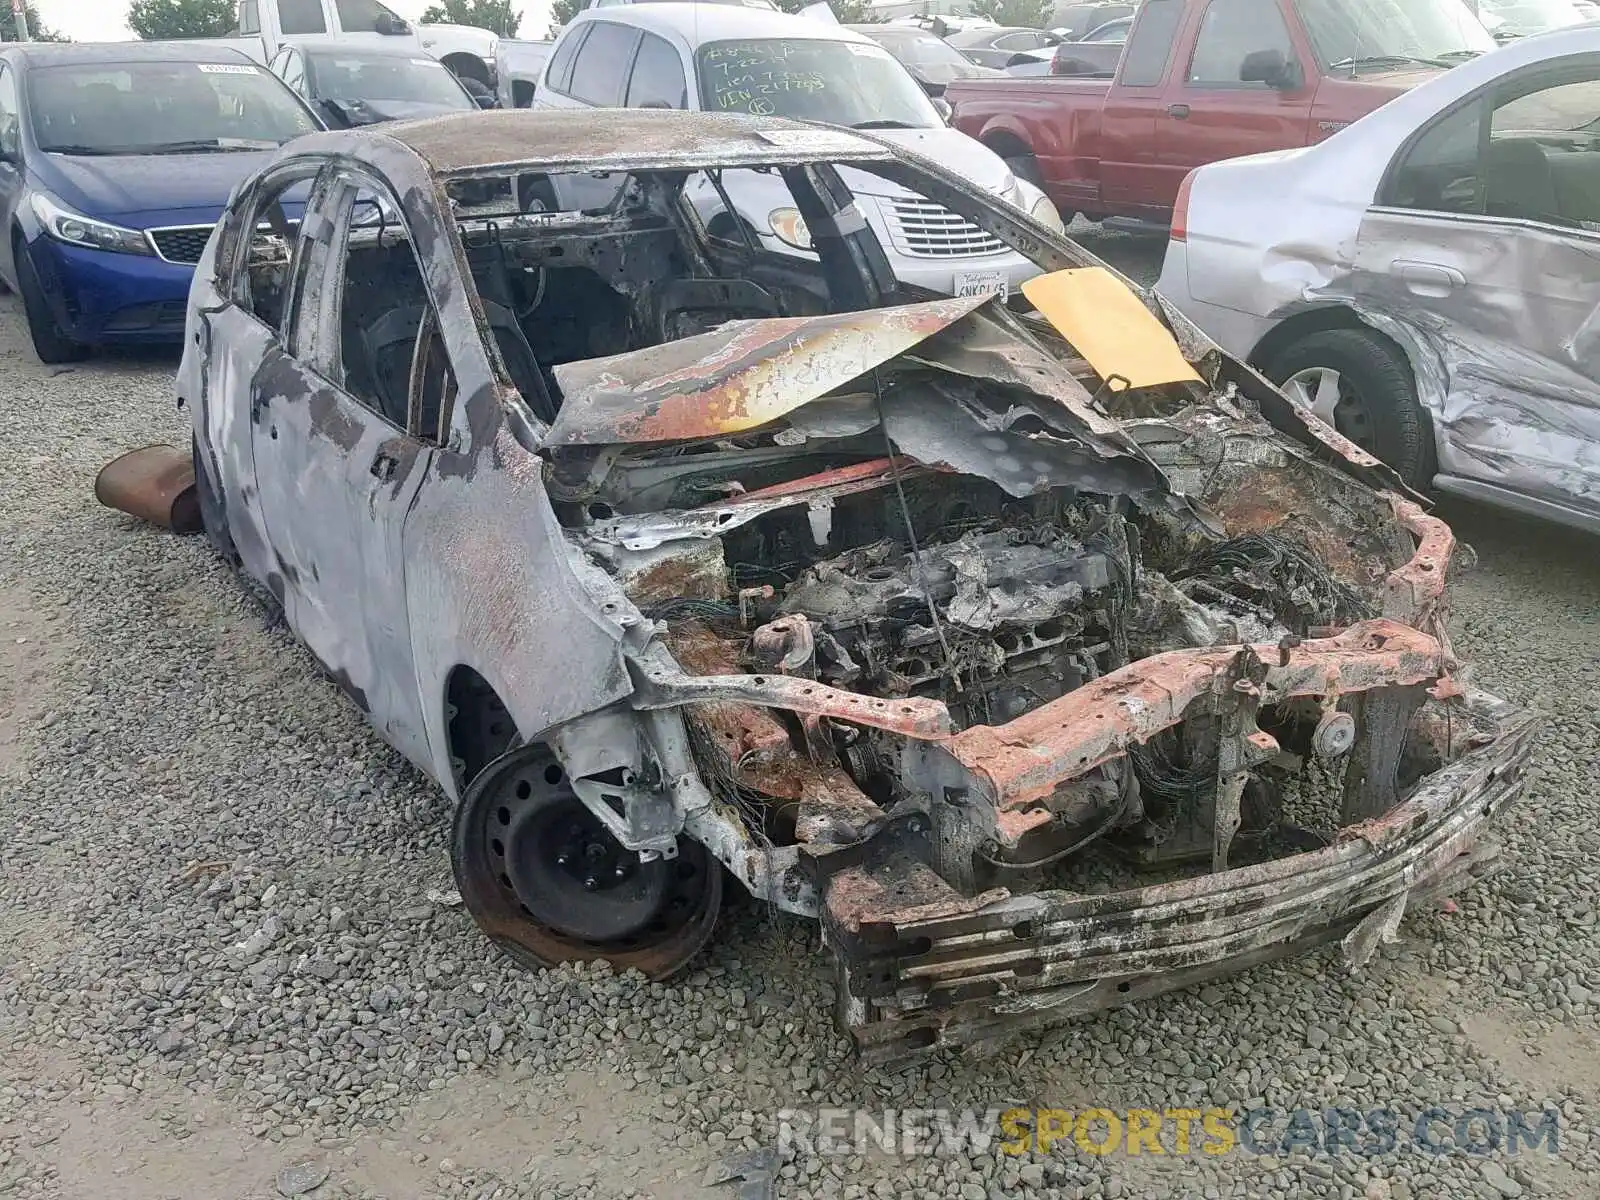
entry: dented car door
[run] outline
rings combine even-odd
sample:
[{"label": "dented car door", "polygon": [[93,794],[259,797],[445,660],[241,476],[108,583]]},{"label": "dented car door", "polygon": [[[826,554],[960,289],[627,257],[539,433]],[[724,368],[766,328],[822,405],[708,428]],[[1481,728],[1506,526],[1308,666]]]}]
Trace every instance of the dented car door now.
[{"label": "dented car door", "polygon": [[1503,78],[1425,128],[1400,152],[1360,230],[1356,254],[1360,288],[1378,309],[1401,309],[1424,350],[1421,362],[1438,362],[1444,398],[1437,431],[1440,486],[1536,511],[1546,504],[1600,514],[1600,61],[1579,57],[1542,63]]},{"label": "dented car door", "polygon": [[[432,441],[409,433],[411,358],[393,343],[409,348],[417,341],[417,323],[406,333],[363,327],[364,310],[351,301],[378,284],[351,276],[349,264],[364,242],[402,236],[404,227],[391,217],[382,228],[360,223],[375,206],[356,202],[364,189],[346,174],[334,173],[313,197],[302,226],[288,339],[265,350],[251,382],[255,474],[265,526],[279,572],[286,618],[337,681],[395,746],[418,763],[428,761],[411,661],[400,544],[404,518],[432,456]],[[427,309],[417,272],[417,321]]]}]

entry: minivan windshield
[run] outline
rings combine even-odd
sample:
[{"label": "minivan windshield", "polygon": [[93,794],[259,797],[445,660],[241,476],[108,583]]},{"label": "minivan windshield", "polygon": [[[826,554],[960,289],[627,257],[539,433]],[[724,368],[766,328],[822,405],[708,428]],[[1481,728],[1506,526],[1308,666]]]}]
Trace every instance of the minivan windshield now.
[{"label": "minivan windshield", "polygon": [[944,124],[928,97],[895,57],[878,45],[833,40],[786,38],[716,41],[702,46],[697,55],[701,106],[707,111],[785,117],[857,128],[937,128]]},{"label": "minivan windshield", "polygon": [[364,55],[345,52],[308,53],[308,75],[312,94],[317,98],[348,102],[371,101],[407,102],[464,110],[477,108],[475,104],[443,64],[434,59],[394,55]]},{"label": "minivan windshield", "polygon": [[1318,58],[1325,69],[1356,74],[1364,70],[1381,70],[1412,65],[1450,66],[1495,48],[1495,41],[1461,0],[1294,0]]},{"label": "minivan windshield", "polygon": [[320,127],[289,89],[264,69],[246,64],[165,61],[61,65],[31,69],[27,85],[34,138],[42,151],[81,155],[198,153],[269,149]]},{"label": "minivan windshield", "polygon": [[1582,23],[1590,19],[1569,0],[1478,0],[1477,15],[1490,34],[1498,39],[1515,38]]}]

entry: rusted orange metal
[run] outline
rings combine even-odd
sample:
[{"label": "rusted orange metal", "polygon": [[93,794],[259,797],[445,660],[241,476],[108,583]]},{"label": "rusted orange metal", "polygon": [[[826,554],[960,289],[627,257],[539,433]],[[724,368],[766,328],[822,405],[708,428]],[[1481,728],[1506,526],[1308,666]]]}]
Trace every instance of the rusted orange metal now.
[{"label": "rusted orange metal", "polygon": [[547,435],[547,445],[641,444],[722,436],[761,427],[832,391],[906,351],[974,310],[989,298],[980,295],[843,314],[730,322],[712,332],[606,358],[565,364],[556,370],[564,399],[559,416]]},{"label": "rusted orange metal", "polygon": [[[1001,726],[975,726],[942,741],[941,746],[969,770],[985,780],[998,809],[1025,811],[1062,781],[1076,777],[1181,721],[1188,707],[1210,691],[1238,652],[1237,646],[1163,653],[1128,665]],[[1274,704],[1296,696],[1324,696],[1408,684],[1431,683],[1446,673],[1452,663],[1436,639],[1399,622],[1380,619],[1360,623],[1331,638],[1307,640],[1290,649],[1264,643],[1250,648],[1268,666],[1262,689],[1263,704]]]},{"label": "rusted orange metal", "polygon": [[1444,597],[1448,571],[1457,543],[1446,522],[1427,514],[1418,504],[1390,492],[1386,497],[1397,519],[1418,541],[1417,551],[1409,561],[1389,574],[1384,591],[1384,615],[1438,633],[1442,632],[1442,615],[1438,611]]},{"label": "rusted orange metal", "polygon": [[857,484],[863,485],[862,490],[868,490],[891,480],[896,472],[902,475],[926,473],[926,468],[903,456],[875,459],[782,482],[741,494],[738,498],[740,503],[789,497],[821,489],[842,489]]},{"label": "rusted orange metal", "polygon": [[192,455],[168,445],[152,445],[121,455],[101,469],[96,479],[95,494],[99,503],[181,534],[192,534],[201,532],[202,525]]}]

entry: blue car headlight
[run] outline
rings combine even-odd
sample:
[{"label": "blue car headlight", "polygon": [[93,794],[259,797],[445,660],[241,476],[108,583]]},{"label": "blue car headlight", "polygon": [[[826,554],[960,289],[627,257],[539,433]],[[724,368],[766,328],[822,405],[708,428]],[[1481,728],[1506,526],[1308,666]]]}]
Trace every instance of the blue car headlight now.
[{"label": "blue car headlight", "polygon": [[113,252],[150,256],[156,253],[145,233],[86,217],[66,208],[45,195],[37,192],[31,196],[32,210],[48,234],[59,241],[73,245]]}]

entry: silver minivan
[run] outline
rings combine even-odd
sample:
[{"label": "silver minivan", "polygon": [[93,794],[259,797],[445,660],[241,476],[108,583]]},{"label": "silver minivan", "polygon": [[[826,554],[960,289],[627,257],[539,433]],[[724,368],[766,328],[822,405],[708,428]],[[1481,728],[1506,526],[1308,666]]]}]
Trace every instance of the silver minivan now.
[{"label": "silver minivan", "polygon": [[[726,4],[651,3],[608,6],[583,11],[565,28],[552,51],[532,104],[535,108],[652,107],[776,116],[865,130],[936,161],[1058,231],[1063,227],[1059,215],[1044,193],[1018,177],[987,147],[948,126],[938,107],[892,55],[871,39],[826,21]],[[1005,294],[1036,274],[1038,269],[994,237],[938,205],[875,176],[846,169],[841,172],[901,281],[947,295]],[[747,170],[722,181],[738,214],[729,213],[712,182],[702,179],[688,189],[713,232],[736,232],[738,221],[770,251],[810,254],[810,231],[771,177]]]}]

